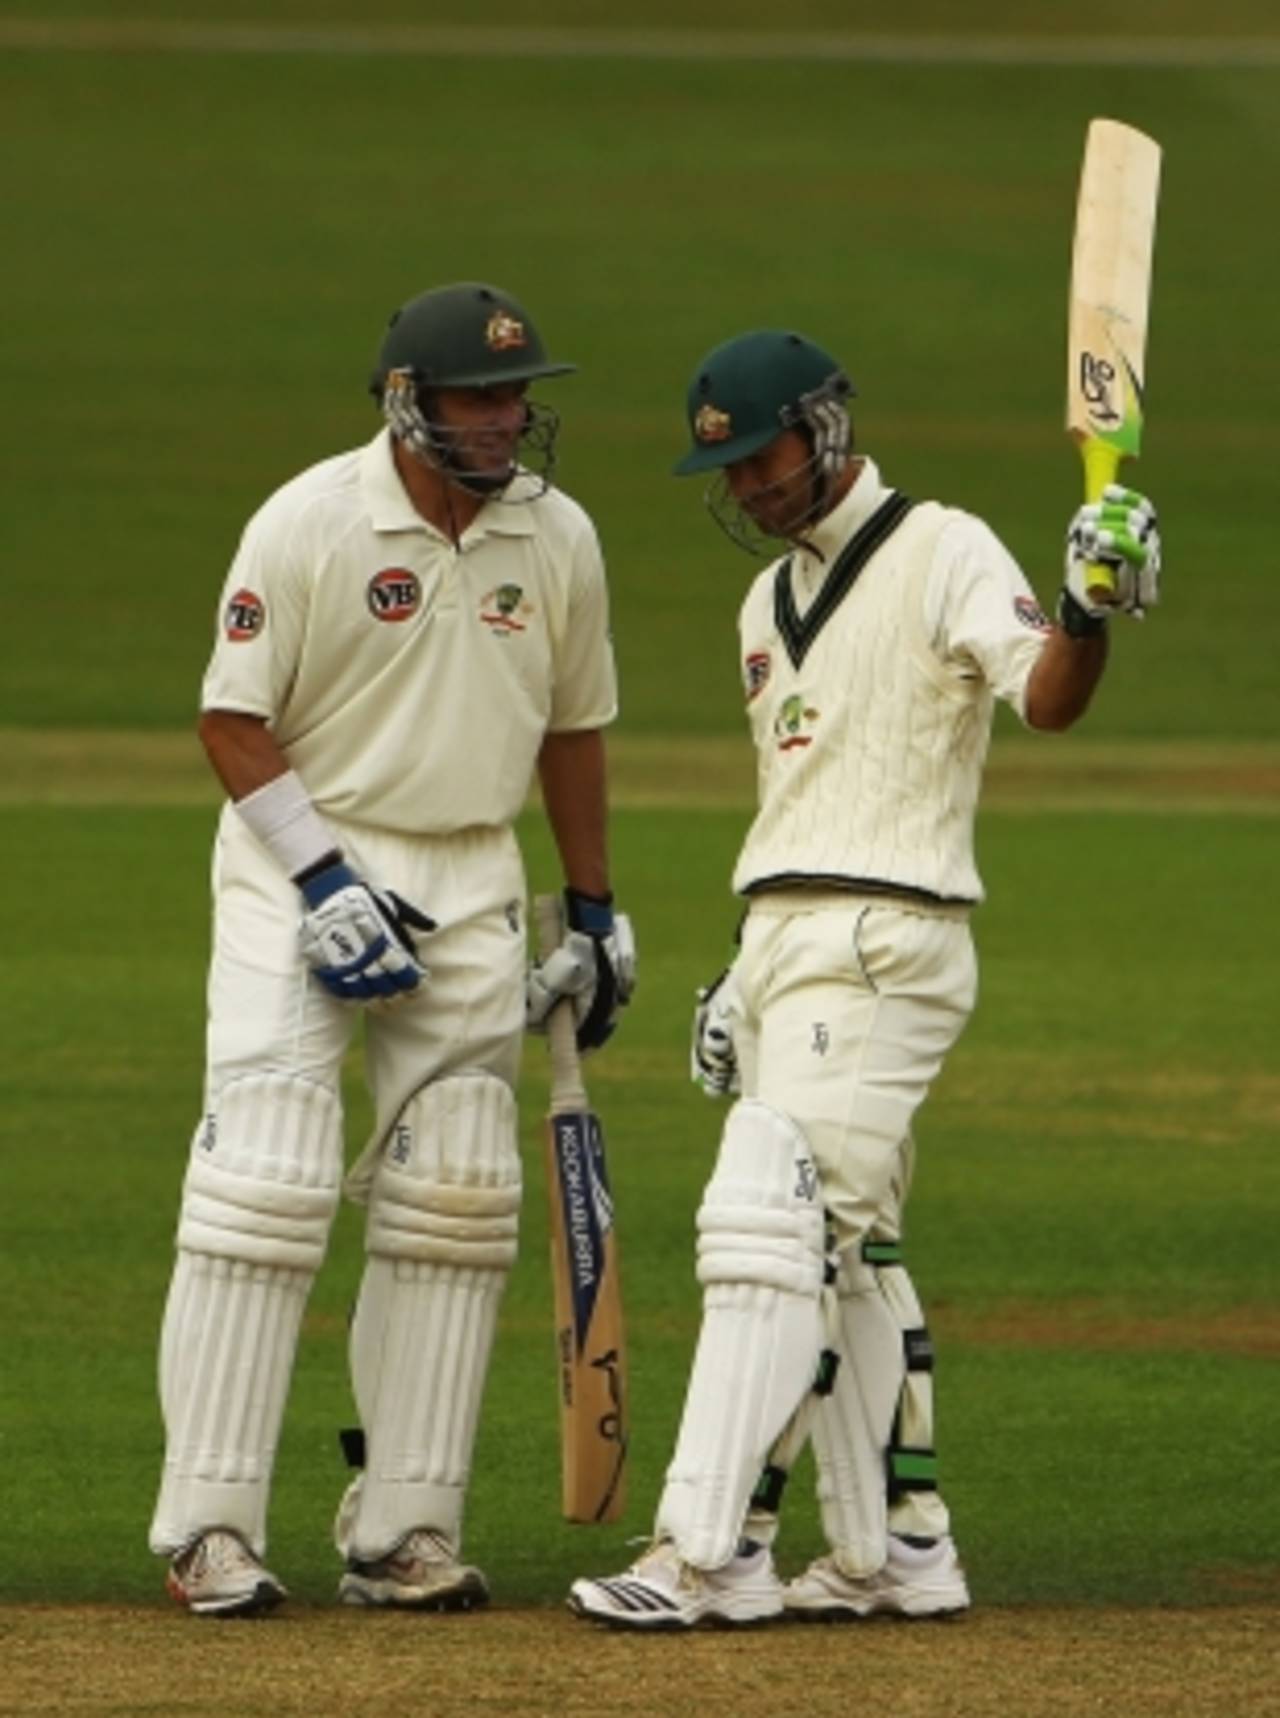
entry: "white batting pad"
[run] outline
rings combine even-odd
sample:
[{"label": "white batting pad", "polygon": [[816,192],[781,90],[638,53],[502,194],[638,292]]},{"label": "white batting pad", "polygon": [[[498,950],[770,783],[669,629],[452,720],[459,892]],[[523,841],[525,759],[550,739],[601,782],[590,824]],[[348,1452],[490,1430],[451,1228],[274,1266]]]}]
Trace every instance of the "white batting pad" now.
[{"label": "white batting pad", "polygon": [[750,1496],[776,1439],[813,1384],[823,1343],[824,1223],[816,1169],[803,1134],[791,1120],[755,1099],[736,1103],[726,1121],[717,1164],[698,1215],[698,1276],[704,1287],[703,1319],[675,1452],[658,1512],[657,1531],[673,1538],[683,1560],[701,1568],[717,1568],[734,1554]]},{"label": "white batting pad", "polygon": [[[840,1359],[832,1393],[816,1402],[812,1438],[817,1470],[817,1488],[824,1531],[840,1569],[854,1579],[876,1572],[884,1564],[888,1551],[889,1507],[887,1475],[896,1425],[898,1440],[920,1450],[933,1448],[932,1381],[928,1371],[908,1371],[906,1360],[908,1333],[923,1333],[923,1314],[912,1281],[901,1263],[875,1267],[848,1253],[842,1257],[837,1283]],[[894,1506],[894,1531],[942,1538],[950,1529],[946,1507],[936,1492],[909,1493]]]},{"label": "white batting pad", "polygon": [[426,1087],[409,1101],[390,1138],[370,1192],[367,1234],[367,1260],[350,1341],[353,1386],[366,1437],[366,1468],[346,1494],[335,1527],[335,1538],[342,1553],[368,1560],[382,1555],[416,1527],[434,1527],[457,1545],[475,1435],[501,1295],[516,1253],[521,1184],[514,1097],[504,1082],[480,1071],[460,1074]]},{"label": "white batting pad", "polygon": [[341,1112],[336,1094],[321,1086],[279,1074],[238,1079],[219,1094],[195,1135],[179,1220],[177,1258],[161,1335],[160,1388],[167,1443],[161,1489],[151,1530],[151,1549],[169,1555],[215,1524],[239,1531],[259,1557],[265,1551],[265,1515],[273,1462],[302,1314],[337,1202],[341,1152]]}]

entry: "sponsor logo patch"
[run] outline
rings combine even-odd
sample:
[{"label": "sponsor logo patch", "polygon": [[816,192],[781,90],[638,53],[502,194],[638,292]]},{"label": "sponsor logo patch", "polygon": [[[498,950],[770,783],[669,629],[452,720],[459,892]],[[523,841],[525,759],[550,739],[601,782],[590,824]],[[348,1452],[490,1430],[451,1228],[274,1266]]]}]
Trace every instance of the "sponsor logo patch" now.
[{"label": "sponsor logo patch", "polygon": [[794,694],[784,700],[774,720],[773,728],[779,751],[787,751],[803,748],[812,743],[813,735],[804,731],[819,719],[820,711],[806,704],[803,695]]},{"label": "sponsor logo patch", "polygon": [[694,420],[694,432],[697,439],[704,443],[715,443],[728,440],[732,433],[732,420],[730,414],[707,402],[699,407]]},{"label": "sponsor logo patch", "polygon": [[374,618],[382,622],[399,623],[409,619],[419,608],[421,601],[421,586],[417,575],[408,568],[394,567],[381,570],[370,579],[366,593],[367,606]]},{"label": "sponsor logo patch", "polygon": [[522,587],[513,583],[503,583],[482,597],[479,617],[494,634],[504,636],[526,630],[527,619],[534,611],[533,605],[525,600]]},{"label": "sponsor logo patch", "polygon": [[519,319],[506,311],[497,311],[490,317],[485,330],[485,342],[493,352],[525,347],[526,342],[525,326]]},{"label": "sponsor logo patch", "polygon": [[749,653],[744,662],[744,682],[747,700],[751,701],[761,693],[767,684],[771,674],[771,657],[769,651]]},{"label": "sponsor logo patch", "polygon": [[1014,611],[1017,618],[1024,626],[1036,631],[1047,632],[1051,630],[1051,622],[1037,601],[1019,594],[1014,600]]},{"label": "sponsor logo patch", "polygon": [[247,589],[239,589],[228,600],[224,616],[224,628],[227,639],[232,642],[242,642],[250,640],[260,633],[265,623],[265,605],[257,594]]}]

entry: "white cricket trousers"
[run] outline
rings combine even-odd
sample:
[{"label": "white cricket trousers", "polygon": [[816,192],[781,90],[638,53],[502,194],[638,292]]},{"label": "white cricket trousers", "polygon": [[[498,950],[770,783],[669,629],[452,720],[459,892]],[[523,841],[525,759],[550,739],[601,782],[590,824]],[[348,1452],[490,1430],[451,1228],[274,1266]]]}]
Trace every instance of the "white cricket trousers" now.
[{"label": "white cricket trousers", "polygon": [[837,891],[798,889],[772,892],[751,900],[735,972],[747,1016],[735,1029],[744,1096],[760,1099],[798,1123],[810,1144],[820,1175],[837,1251],[853,1248],[871,1234],[897,1236],[911,1173],[913,1119],[972,1010],[976,995],[976,963],[966,909]]},{"label": "white cricket trousers", "polygon": [[[179,1246],[161,1340],[161,1391],[166,1427],[166,1461],[150,1542],[154,1551],[171,1554],[213,1525],[233,1527],[261,1556],[271,1471],[303,1306],[327,1243],[342,1174],[341,1075],[346,1047],[363,1021],[366,1072],[375,1106],[374,1131],[363,1156],[358,1196],[367,1197],[387,1139],[414,1094],[452,1075],[485,1076],[499,1093],[516,1082],[523,1031],[525,950],[523,869],[509,829],[415,839],[331,822],[353,867],[429,913],[440,926],[419,944],[429,975],[419,992],[390,1009],[345,1006],[323,990],[299,953],[300,895],[229,805],[222,816],[214,860],[215,923],[209,987],[205,1114],[194,1141],[179,1221]],[[489,1345],[478,1338],[466,1359],[467,1410],[460,1430],[450,1421],[449,1499],[458,1515]],[[518,1154],[513,1130],[510,1139],[485,1138],[485,1151],[517,1172],[500,1177],[518,1205]],[[489,1292],[484,1311],[490,1322],[497,1302]],[[453,1412],[442,1390],[441,1415]],[[410,1332],[419,1347],[427,1331]]]}]

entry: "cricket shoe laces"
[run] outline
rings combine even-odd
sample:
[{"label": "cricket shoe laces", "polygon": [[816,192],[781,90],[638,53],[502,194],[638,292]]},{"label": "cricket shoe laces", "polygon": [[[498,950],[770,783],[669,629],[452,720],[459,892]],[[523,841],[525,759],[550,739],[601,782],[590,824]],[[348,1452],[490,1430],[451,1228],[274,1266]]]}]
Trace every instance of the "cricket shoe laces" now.
[{"label": "cricket shoe laces", "polygon": [[369,1560],[350,1558],[338,1589],[339,1601],[349,1605],[435,1611],[464,1611],[484,1607],[490,1595],[484,1576],[477,1568],[461,1563],[450,1540],[442,1533],[427,1527],[412,1530],[384,1556]]},{"label": "cricket shoe laces", "polygon": [[264,1567],[237,1532],[217,1527],[204,1533],[172,1558],[165,1582],[171,1597],[196,1615],[231,1618],[264,1615],[288,1596],[284,1585]]},{"label": "cricket shoe laces", "polygon": [[701,1624],[732,1627],[765,1623],[783,1614],[783,1590],[767,1546],[751,1546],[717,1569],[700,1569],[684,1561],[672,1541],[658,1537],[629,1569],[614,1577],[574,1581],[567,1602],[573,1614],[616,1628],[650,1632],[686,1630]]},{"label": "cricket shoe laces", "polygon": [[784,1600],[787,1616],[800,1620],[841,1621],[884,1615],[918,1619],[946,1617],[969,1609],[970,1599],[966,1579],[950,1535],[923,1546],[890,1534],[886,1560],[880,1569],[866,1576],[851,1577],[841,1569],[834,1554],[823,1555],[785,1586]]}]

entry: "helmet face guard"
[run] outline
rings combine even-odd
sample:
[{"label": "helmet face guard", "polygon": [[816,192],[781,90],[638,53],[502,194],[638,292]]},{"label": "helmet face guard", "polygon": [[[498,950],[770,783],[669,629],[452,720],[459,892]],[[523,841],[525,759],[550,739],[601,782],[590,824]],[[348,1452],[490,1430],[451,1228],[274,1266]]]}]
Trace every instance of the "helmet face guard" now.
[{"label": "helmet face guard", "polygon": [[[808,456],[777,479],[746,494],[735,494],[725,468],[717,470],[703,495],[714,521],[736,545],[757,558],[772,558],[780,543],[794,541],[826,512],[835,480],[844,468],[852,446],[852,424],[843,400],[851,390],[846,377],[837,374],[823,387],[813,391],[785,413],[788,421],[781,428],[798,428],[809,448]],[[760,523],[751,504],[791,488],[801,479],[805,480],[795,508],[772,530]]]},{"label": "helmet face guard", "polygon": [[[392,370],[385,378],[381,398],[382,414],[394,437],[422,462],[438,470],[470,493],[489,499],[525,502],[547,492],[554,472],[560,419],[554,410],[534,401],[524,401],[524,421],[518,437],[520,460],[490,471],[473,468],[467,461],[467,445],[474,431],[447,424],[436,416],[435,390],[423,385],[411,370]],[[515,483],[517,477],[528,480]]]}]

